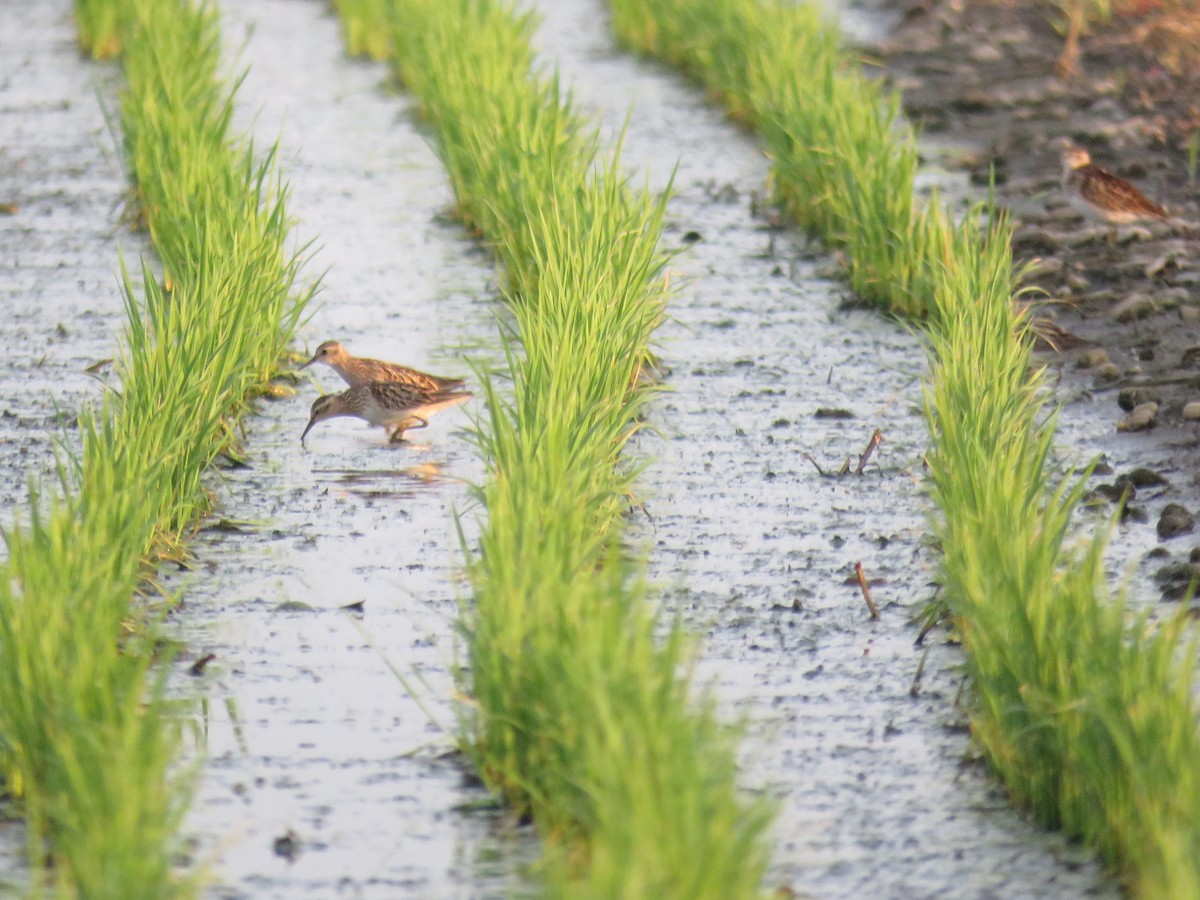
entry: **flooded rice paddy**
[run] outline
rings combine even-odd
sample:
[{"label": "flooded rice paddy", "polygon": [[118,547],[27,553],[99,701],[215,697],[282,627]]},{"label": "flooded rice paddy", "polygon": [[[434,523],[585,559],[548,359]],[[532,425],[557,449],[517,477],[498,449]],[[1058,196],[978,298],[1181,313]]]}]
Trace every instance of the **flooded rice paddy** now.
[{"label": "flooded rice paddy", "polygon": [[[711,685],[728,720],[745,722],[743,785],[778,801],[769,887],[788,885],[803,896],[1115,896],[1116,890],[1085,852],[1031,825],[973,759],[959,707],[961,654],[939,629],[917,648],[915,618],[932,596],[935,556],[925,544],[921,342],[903,326],[851,307],[830,257],[756,212],[768,165],[757,147],[672,74],[615,52],[598,5],[587,0],[545,1],[540,58],[559,66],[581,104],[599,112],[611,143],[629,118],[623,158],[635,181],[663,189],[677,164],[666,242],[688,249],[675,260],[679,291],[658,341],[668,386],[635,450],[655,460],[643,481],[647,515],[634,519],[667,615],[679,611],[698,638],[700,683]],[[218,512],[194,540],[195,564],[168,579],[186,595],[170,626],[189,648],[174,689],[191,703],[202,775],[187,826],[191,860],[211,875],[210,897],[501,897],[535,892],[524,871],[537,852],[534,835],[493,809],[450,748],[456,603],[465,593],[455,515],[471,540],[478,515],[466,487],[483,472],[460,432],[473,407],[443,413],[408,446],[388,447],[383,431],[346,418],[321,424],[299,445],[312,399],[341,387],[332,371],[319,367],[294,397],[265,403],[247,425],[246,466],[213,473]],[[490,258],[447,218],[452,195],[428,142],[410,120],[408,101],[383,91],[384,66],[345,60],[336,24],[319,1],[245,0],[224,8],[225,43],[250,70],[239,96],[238,128],[264,144],[278,139],[299,243],[314,242],[310,278],[324,272],[319,305],[303,333],[308,349],[335,337],[357,354],[393,359],[442,375],[467,375],[495,359],[495,273]],[[4,38],[2,202],[18,207],[0,219],[6,269],[0,490],[6,511],[23,503],[26,472],[49,470],[57,419],[104,389],[86,370],[114,353],[124,316],[115,278],[118,244],[132,260],[145,249],[120,220],[125,183],[96,98],[114,98],[113,68],[80,62],[65,9],[34,3],[14,16]],[[1145,452],[1134,435],[1113,446],[1110,421],[1081,400],[1066,406],[1060,444],[1082,456],[1103,448],[1119,470]],[[1115,550],[1114,569],[1147,550],[1144,530],[1129,529]],[[872,622],[853,576],[861,562],[881,617]],[[857,475],[857,462],[877,428],[883,440]],[[197,678],[185,665],[210,653],[214,658]]]}]

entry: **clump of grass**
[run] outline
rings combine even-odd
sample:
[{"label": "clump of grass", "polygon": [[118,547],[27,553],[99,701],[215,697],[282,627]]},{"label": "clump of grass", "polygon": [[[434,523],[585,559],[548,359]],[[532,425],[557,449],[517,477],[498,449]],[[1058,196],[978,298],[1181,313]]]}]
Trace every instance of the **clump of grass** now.
[{"label": "clump of grass", "polygon": [[511,323],[503,325],[512,397],[485,382],[486,419],[474,435],[490,475],[479,491],[488,519],[470,566],[474,596],[462,609],[473,705],[463,713],[463,744],[485,778],[518,812],[529,812],[549,841],[549,882],[554,893],[573,896],[744,897],[756,894],[764,871],[766,807],[737,798],[731,733],[717,725],[709,702],[690,697],[685,642],[678,625],[656,642],[654,616],[641,583],[643,567],[623,546],[624,519],[640,463],[622,454],[653,391],[639,380],[653,332],[663,315],[665,257],[658,247],[665,201],[628,189],[616,160],[601,157],[596,130],[573,106],[556,77],[536,73],[530,41],[534,18],[489,0],[390,0],[391,36],[397,75],[422,106],[453,184],[460,215],[494,247],[508,274]]},{"label": "clump of grass", "polygon": [[123,0],[116,2],[112,0],[74,0],[77,40],[82,50],[94,59],[105,59],[117,56],[121,50],[120,27],[120,18]]},{"label": "clump of grass", "polygon": [[133,599],[145,588],[157,553],[174,546],[208,506],[200,476],[218,451],[234,442],[233,421],[245,410],[248,394],[272,375],[301,315],[307,295],[293,296],[297,262],[285,254],[284,192],[273,174],[272,161],[255,162],[251,149],[235,147],[228,132],[232,91],[217,78],[218,32],[214,11],[177,0],[122,0],[108,7],[118,29],[127,84],[121,108],[126,158],[167,279],[141,269],[141,296],[127,273],[123,283],[129,322],[117,367],[121,386],[105,394],[98,408],[81,411],[82,452],[59,469],[55,485],[32,484],[28,523],[4,531],[9,556],[0,575],[0,757],[10,788],[24,800],[32,869],[64,896],[123,898],[193,895],[195,883],[173,872],[176,831],[190,795],[188,778],[174,763],[180,715],[163,698],[164,668],[156,668],[156,607]]},{"label": "clump of grass", "polygon": [[613,23],[625,43],[678,65],[706,84],[737,117],[757,127],[771,153],[777,194],[799,222],[850,253],[850,279],[857,289],[899,311],[928,317],[932,372],[926,406],[934,446],[929,456],[932,496],[940,510],[933,523],[943,552],[943,593],[961,631],[977,693],[972,719],[976,739],[1014,795],[1045,823],[1087,838],[1117,865],[1135,893],[1150,896],[1200,895],[1200,802],[1195,765],[1199,751],[1192,686],[1196,654],[1194,640],[1181,647],[1183,616],[1155,625],[1144,616],[1130,618],[1121,599],[1109,597],[1101,564],[1106,532],[1073,542],[1073,514],[1084,486],[1081,478],[1059,482],[1051,463],[1054,418],[1044,412],[1045,380],[1031,362],[1027,323],[1012,302],[1021,275],[1012,271],[1010,228],[988,203],[954,222],[935,197],[921,210],[912,202],[915,159],[911,132],[896,122],[900,104],[854,71],[813,9],[757,0],[613,0]]},{"label": "clump of grass", "polygon": [[353,56],[364,56],[377,60],[384,60],[388,54],[388,30],[385,25],[387,14],[388,0],[331,0],[341,22],[347,51]]}]

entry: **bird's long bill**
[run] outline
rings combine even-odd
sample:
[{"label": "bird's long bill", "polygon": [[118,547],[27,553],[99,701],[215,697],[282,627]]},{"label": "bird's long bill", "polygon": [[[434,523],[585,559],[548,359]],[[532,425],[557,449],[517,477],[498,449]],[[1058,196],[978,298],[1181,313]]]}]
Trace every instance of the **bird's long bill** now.
[{"label": "bird's long bill", "polygon": [[301,436],[300,441],[303,445],[306,436],[318,420],[315,416],[313,416],[308,423]]},{"label": "bird's long bill", "polygon": [[302,369],[306,368],[312,365],[318,361],[318,356],[314,355],[310,360],[302,364],[299,368]]}]

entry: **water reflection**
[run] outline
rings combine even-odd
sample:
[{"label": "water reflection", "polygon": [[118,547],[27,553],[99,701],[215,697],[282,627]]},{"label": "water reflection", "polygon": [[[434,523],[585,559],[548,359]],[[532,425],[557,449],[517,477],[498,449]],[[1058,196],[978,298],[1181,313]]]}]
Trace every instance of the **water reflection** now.
[{"label": "water reflection", "polygon": [[420,488],[456,479],[451,478],[444,473],[445,462],[435,462],[422,463],[397,469],[362,469],[336,468],[314,469],[313,474],[359,496],[371,499],[408,499],[416,496]]}]

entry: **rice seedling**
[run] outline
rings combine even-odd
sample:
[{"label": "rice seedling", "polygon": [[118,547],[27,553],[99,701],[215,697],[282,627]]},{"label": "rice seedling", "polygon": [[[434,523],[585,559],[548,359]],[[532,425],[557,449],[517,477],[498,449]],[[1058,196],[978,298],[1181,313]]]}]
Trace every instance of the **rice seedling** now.
[{"label": "rice seedling", "polygon": [[1030,807],[1041,822],[1087,839],[1116,865],[1135,894],[1190,897],[1200,892],[1196,711],[1191,690],[1197,650],[1181,616],[1157,622],[1127,613],[1122,597],[1110,597],[1101,567],[1107,527],[1083,537],[1075,513],[1084,485],[1081,475],[1060,479],[1052,459],[1054,417],[1045,413],[1046,381],[1031,359],[1028,324],[1012,302],[1023,273],[1012,271],[1010,226],[988,202],[955,222],[935,197],[920,210],[912,201],[915,157],[911,132],[897,122],[899,102],[857,76],[814,10],[757,0],[612,0],[614,27],[627,45],[674,63],[708,86],[738,118],[757,127],[772,157],[776,194],[798,222],[850,254],[849,276],[856,289],[898,311],[927,317],[931,368],[926,407],[933,443],[929,457],[934,530],[943,554],[941,585],[965,646],[976,692],[972,716],[974,736],[1016,799]]},{"label": "rice seedling", "polygon": [[76,25],[77,39],[82,50],[94,59],[105,59],[115,57],[121,50],[119,17],[121,12],[121,4],[112,0],[74,0],[74,10]]},{"label": "rice seedling", "polygon": [[120,385],[79,416],[83,448],[77,457],[64,457],[52,484],[32,483],[27,521],[4,530],[9,556],[0,575],[0,759],[9,789],[23,801],[36,892],[42,884],[65,896],[124,898],[190,896],[197,888],[192,878],[175,873],[176,831],[190,795],[189,775],[174,762],[183,710],[167,704],[156,624],[165,606],[134,599],[149,586],[157,554],[175,545],[209,506],[201,475],[218,451],[234,442],[233,424],[254,388],[272,375],[309,297],[293,289],[299,263],[283,251],[288,224],[272,160],[256,161],[251,148],[237,148],[228,133],[231,92],[216,75],[219,50],[214,11],[179,0],[125,0],[107,5],[88,3],[90,13],[116,23],[127,85],[121,105],[125,157],[167,278],[143,266],[139,286],[122,270],[128,326],[117,366]]},{"label": "rice seedling", "polygon": [[388,31],[385,25],[388,0],[331,0],[342,24],[344,39],[348,53],[354,56],[364,56],[377,60],[386,59],[388,52]]},{"label": "rice seedling", "polygon": [[709,702],[693,697],[686,671],[687,644],[677,624],[660,640],[642,581],[643,565],[624,547],[624,520],[642,463],[623,454],[654,391],[636,377],[649,360],[649,341],[663,314],[665,257],[658,247],[665,201],[629,189],[615,159],[601,154],[596,132],[553,76],[537,74],[530,42],[534,18],[489,0],[390,0],[390,31],[397,77],[419,101],[455,190],[459,213],[496,251],[508,276],[503,334],[512,394],[485,380],[485,416],[473,436],[490,475],[477,490],[488,518],[477,548],[467,548],[474,597],[463,605],[460,627],[466,637],[471,705],[461,710],[462,743],[487,782],[519,812],[529,812],[547,839],[548,885],[555,894],[577,896],[741,897],[757,894],[765,864],[766,807],[735,794],[732,733],[717,725]]}]

